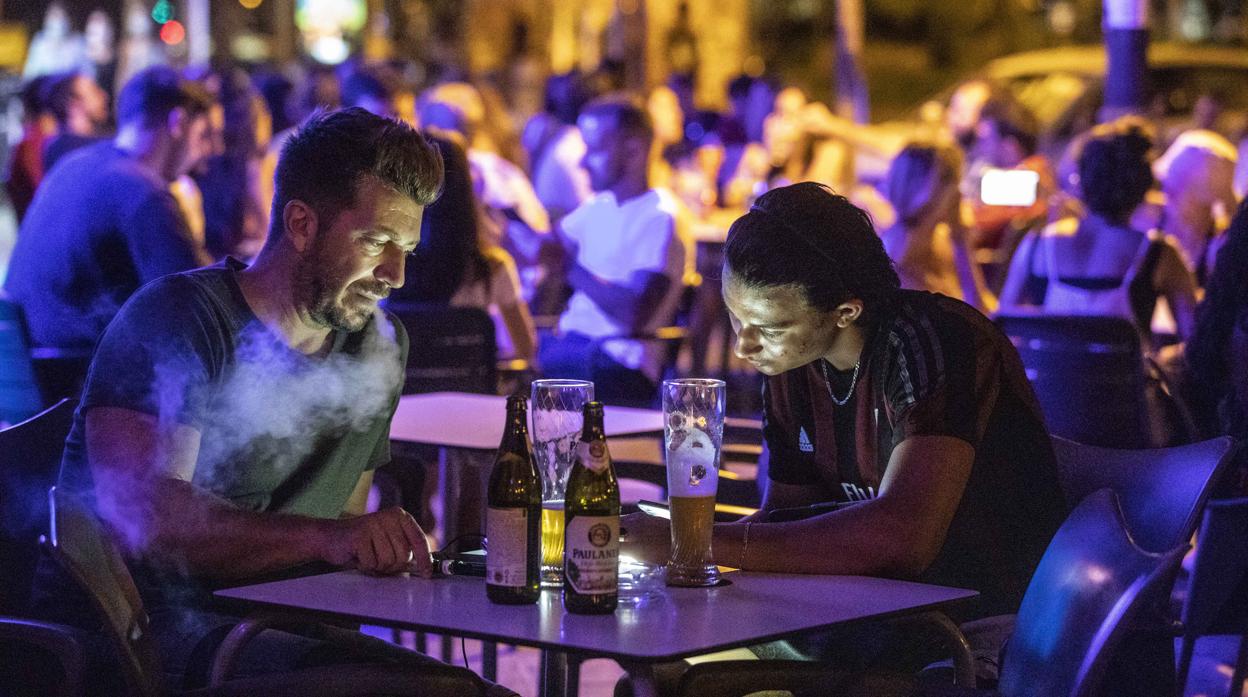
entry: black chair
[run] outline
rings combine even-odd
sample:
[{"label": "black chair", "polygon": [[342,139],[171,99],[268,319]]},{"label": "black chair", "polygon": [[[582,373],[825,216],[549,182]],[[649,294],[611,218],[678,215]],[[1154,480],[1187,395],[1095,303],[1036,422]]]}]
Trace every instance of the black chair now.
[{"label": "black chair", "polygon": [[497,351],[494,323],[486,311],[476,308],[462,308],[433,305],[389,303],[386,308],[400,319],[410,338],[410,348],[405,373],[404,394],[450,391],[496,394],[498,388]]},{"label": "black chair", "polygon": [[37,413],[42,408],[42,397],[31,358],[30,347],[20,309],[16,304],[0,296],[0,426],[17,423]]},{"label": "black chair", "polygon": [[1223,635],[1239,637],[1239,649],[1231,682],[1230,697],[1239,697],[1248,674],[1248,497],[1231,500],[1216,500],[1209,503],[1197,540],[1195,561],[1186,591],[1186,600],[1183,605],[1181,628],[1182,641],[1177,676],[1178,694],[1184,695],[1196,640],[1203,636]]},{"label": "black chair", "polygon": [[[104,626],[128,694],[143,697],[168,694],[145,608],[121,555],[87,504],[77,496],[54,488],[49,492],[52,526],[45,544],[54,560],[90,598]],[[469,671],[448,665],[425,665],[419,674],[396,664],[376,663],[309,668],[289,673],[231,680],[229,675],[238,651],[263,628],[278,625],[260,620],[248,620],[235,628],[213,656],[212,687],[183,693],[207,696],[277,694],[334,697],[353,695],[515,695],[504,688],[485,686]]]},{"label": "black chair", "polygon": [[999,314],[994,319],[1017,349],[1042,408],[1050,433],[1082,443],[1116,448],[1143,448],[1152,444],[1149,416],[1145,398],[1145,374],[1140,338],[1136,327],[1126,318],[1029,314]]},{"label": "black chair", "polygon": [[[494,322],[486,311],[476,308],[465,308],[426,303],[390,302],[385,307],[401,321],[409,336],[410,342],[403,394],[416,394],[446,391],[497,394],[499,387],[499,366]],[[428,529],[434,523],[428,504],[433,495],[439,467],[439,447],[391,441],[391,462],[378,470],[378,483],[384,498],[392,495]],[[446,521],[458,520],[461,502],[457,496],[444,511]],[[458,490],[462,472],[455,468],[445,474],[454,481],[446,483],[452,490]],[[484,651],[491,666],[496,655],[496,645],[488,642]],[[444,660],[450,659],[450,639],[443,638],[442,653]],[[484,671],[488,680],[495,677],[493,669]],[[516,371],[514,366],[508,366],[509,372],[523,372],[524,368]],[[446,532],[455,532],[454,526],[448,524]],[[417,638],[418,645],[424,645],[422,635]]]},{"label": "black chair", "polygon": [[[1088,697],[1111,692],[1100,692],[1108,666],[1121,650],[1123,637],[1136,618],[1167,596],[1188,545],[1179,545],[1163,554],[1150,554],[1133,544],[1114,492],[1105,489],[1087,497],[1068,517],[1051,542],[1032,579],[1020,607],[1015,631],[1005,652],[999,688],[995,692],[948,686],[923,685],[910,688],[913,695],[1001,695],[1005,697]],[[682,676],[678,693],[692,697],[734,697],[765,689],[791,690],[795,695],[872,694],[871,689],[862,687],[876,678],[848,675],[829,665],[819,672],[816,664],[785,661],[748,661],[696,664]],[[896,690],[897,678],[888,680]]]},{"label": "black chair", "polygon": [[65,440],[72,425],[75,403],[69,400],[62,401],[25,421],[0,431],[0,614],[28,617],[31,586],[38,557],[38,539],[49,528],[45,493],[56,482]]},{"label": "black chair", "polygon": [[1188,541],[1200,522],[1207,499],[1230,461],[1232,440],[1226,436],[1193,444],[1161,449],[1121,450],[1090,446],[1053,436],[1052,440],[1059,471],[1059,482],[1067,502],[1072,508],[1089,495],[1103,488],[1112,488],[1119,497],[1129,530],[1137,544],[1151,551],[1163,551]]}]

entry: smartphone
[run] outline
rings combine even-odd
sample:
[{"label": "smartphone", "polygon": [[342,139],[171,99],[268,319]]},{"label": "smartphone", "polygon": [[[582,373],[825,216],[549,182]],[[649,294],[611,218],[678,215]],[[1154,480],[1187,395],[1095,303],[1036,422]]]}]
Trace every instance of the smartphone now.
[{"label": "smartphone", "polygon": [[655,502],[646,500],[639,500],[637,505],[640,510],[648,515],[662,518],[670,520],[670,509],[668,504]]},{"label": "smartphone", "polygon": [[1039,179],[1039,173],[1024,169],[1007,169],[989,168],[984,171],[980,185],[980,199],[983,204],[998,206],[1031,206],[1036,202]]}]

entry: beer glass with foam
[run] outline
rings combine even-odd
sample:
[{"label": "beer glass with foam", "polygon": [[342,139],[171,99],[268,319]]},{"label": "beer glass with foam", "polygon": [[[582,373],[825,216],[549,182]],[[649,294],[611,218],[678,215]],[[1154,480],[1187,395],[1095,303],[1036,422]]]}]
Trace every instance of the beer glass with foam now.
[{"label": "beer glass with foam", "polygon": [[712,556],[712,530],[724,423],[725,383],[719,380],[703,379],[665,380],[661,388],[665,423],[665,457],[671,518],[671,553],[667,569],[667,585],[696,587],[715,585],[719,580],[719,573]]}]

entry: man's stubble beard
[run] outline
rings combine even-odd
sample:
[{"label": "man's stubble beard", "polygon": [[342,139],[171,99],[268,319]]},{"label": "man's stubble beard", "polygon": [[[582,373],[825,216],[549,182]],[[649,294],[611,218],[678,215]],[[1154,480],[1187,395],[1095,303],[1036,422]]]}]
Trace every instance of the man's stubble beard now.
[{"label": "man's stubble beard", "polygon": [[339,298],[349,296],[352,285],[373,293],[380,290],[358,281],[345,288],[337,273],[325,271],[330,266],[323,261],[324,254],[318,237],[309,259],[301,260],[297,274],[296,291],[307,310],[309,318],[317,325],[339,331],[355,332],[364,328],[374,312],[372,308],[366,311],[352,310],[338,302]]}]

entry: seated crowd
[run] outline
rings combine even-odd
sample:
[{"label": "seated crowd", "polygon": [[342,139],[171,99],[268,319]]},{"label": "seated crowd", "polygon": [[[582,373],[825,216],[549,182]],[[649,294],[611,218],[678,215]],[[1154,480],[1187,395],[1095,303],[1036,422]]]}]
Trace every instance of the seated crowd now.
[{"label": "seated crowd", "polygon": [[[543,110],[517,132],[495,88],[451,79],[417,89],[390,66],[348,63],[339,71],[312,72],[301,87],[278,75],[218,66],[184,74],[160,65],[138,73],[120,90],[114,114],[90,77],[70,73],[31,81],[22,95],[26,126],[6,183],[21,225],[4,281],[5,296],[22,310],[32,348],[80,357],[63,364],[56,395],[79,399],[58,486],[88,496],[128,556],[165,670],[187,690],[207,684],[210,658],[237,619],[211,604],[211,590],[310,566],[430,574],[429,534],[403,507],[368,509],[374,471],[391,460],[389,433],[412,343],[390,306],[478,307],[494,319],[499,358],[519,359],[526,377],[588,378],[607,404],[654,406],[660,382],[677,369],[658,329],[684,321],[696,346],[725,318],[736,359],[761,373],[763,511],[713,529],[717,562],[746,570],[901,577],[979,591],[959,621],[1005,618],[972,640],[977,654],[996,660],[1036,565],[1067,513],[1046,421],[1017,350],[990,317],[998,311],[1113,317],[1131,321],[1145,349],[1179,376],[1198,437],[1248,437],[1248,207],[1238,202],[1236,146],[1213,131],[1193,129],[1164,144],[1149,121],[1131,116],[1092,127],[1054,164],[1038,151],[1035,118],[1016,100],[981,82],[962,86],[939,134],[898,144],[878,189],[845,182],[839,163],[871,134],[840,122],[797,90],[745,75],[729,84],[726,113],[697,110],[682,79],[635,96],[611,70],[551,77]],[[806,644],[756,647],[759,656],[813,657],[856,668],[916,671],[942,658],[927,638],[875,626],[819,635]],[[238,664],[242,675],[318,665],[380,663],[418,675],[432,660],[376,640],[342,652],[304,634],[265,629]],[[90,628],[90,609],[53,564],[39,568],[36,604],[50,618]],[[656,517],[626,516],[624,548],[638,559],[666,560],[669,528]],[[986,174],[1001,169],[1034,173],[1033,197],[1001,204],[980,196]],[[793,522],[767,522],[767,511],[828,502],[846,504],[833,513]],[[1224,490],[1246,491],[1248,459],[1241,453]],[[721,232],[710,244],[695,243],[696,228]]]}]

